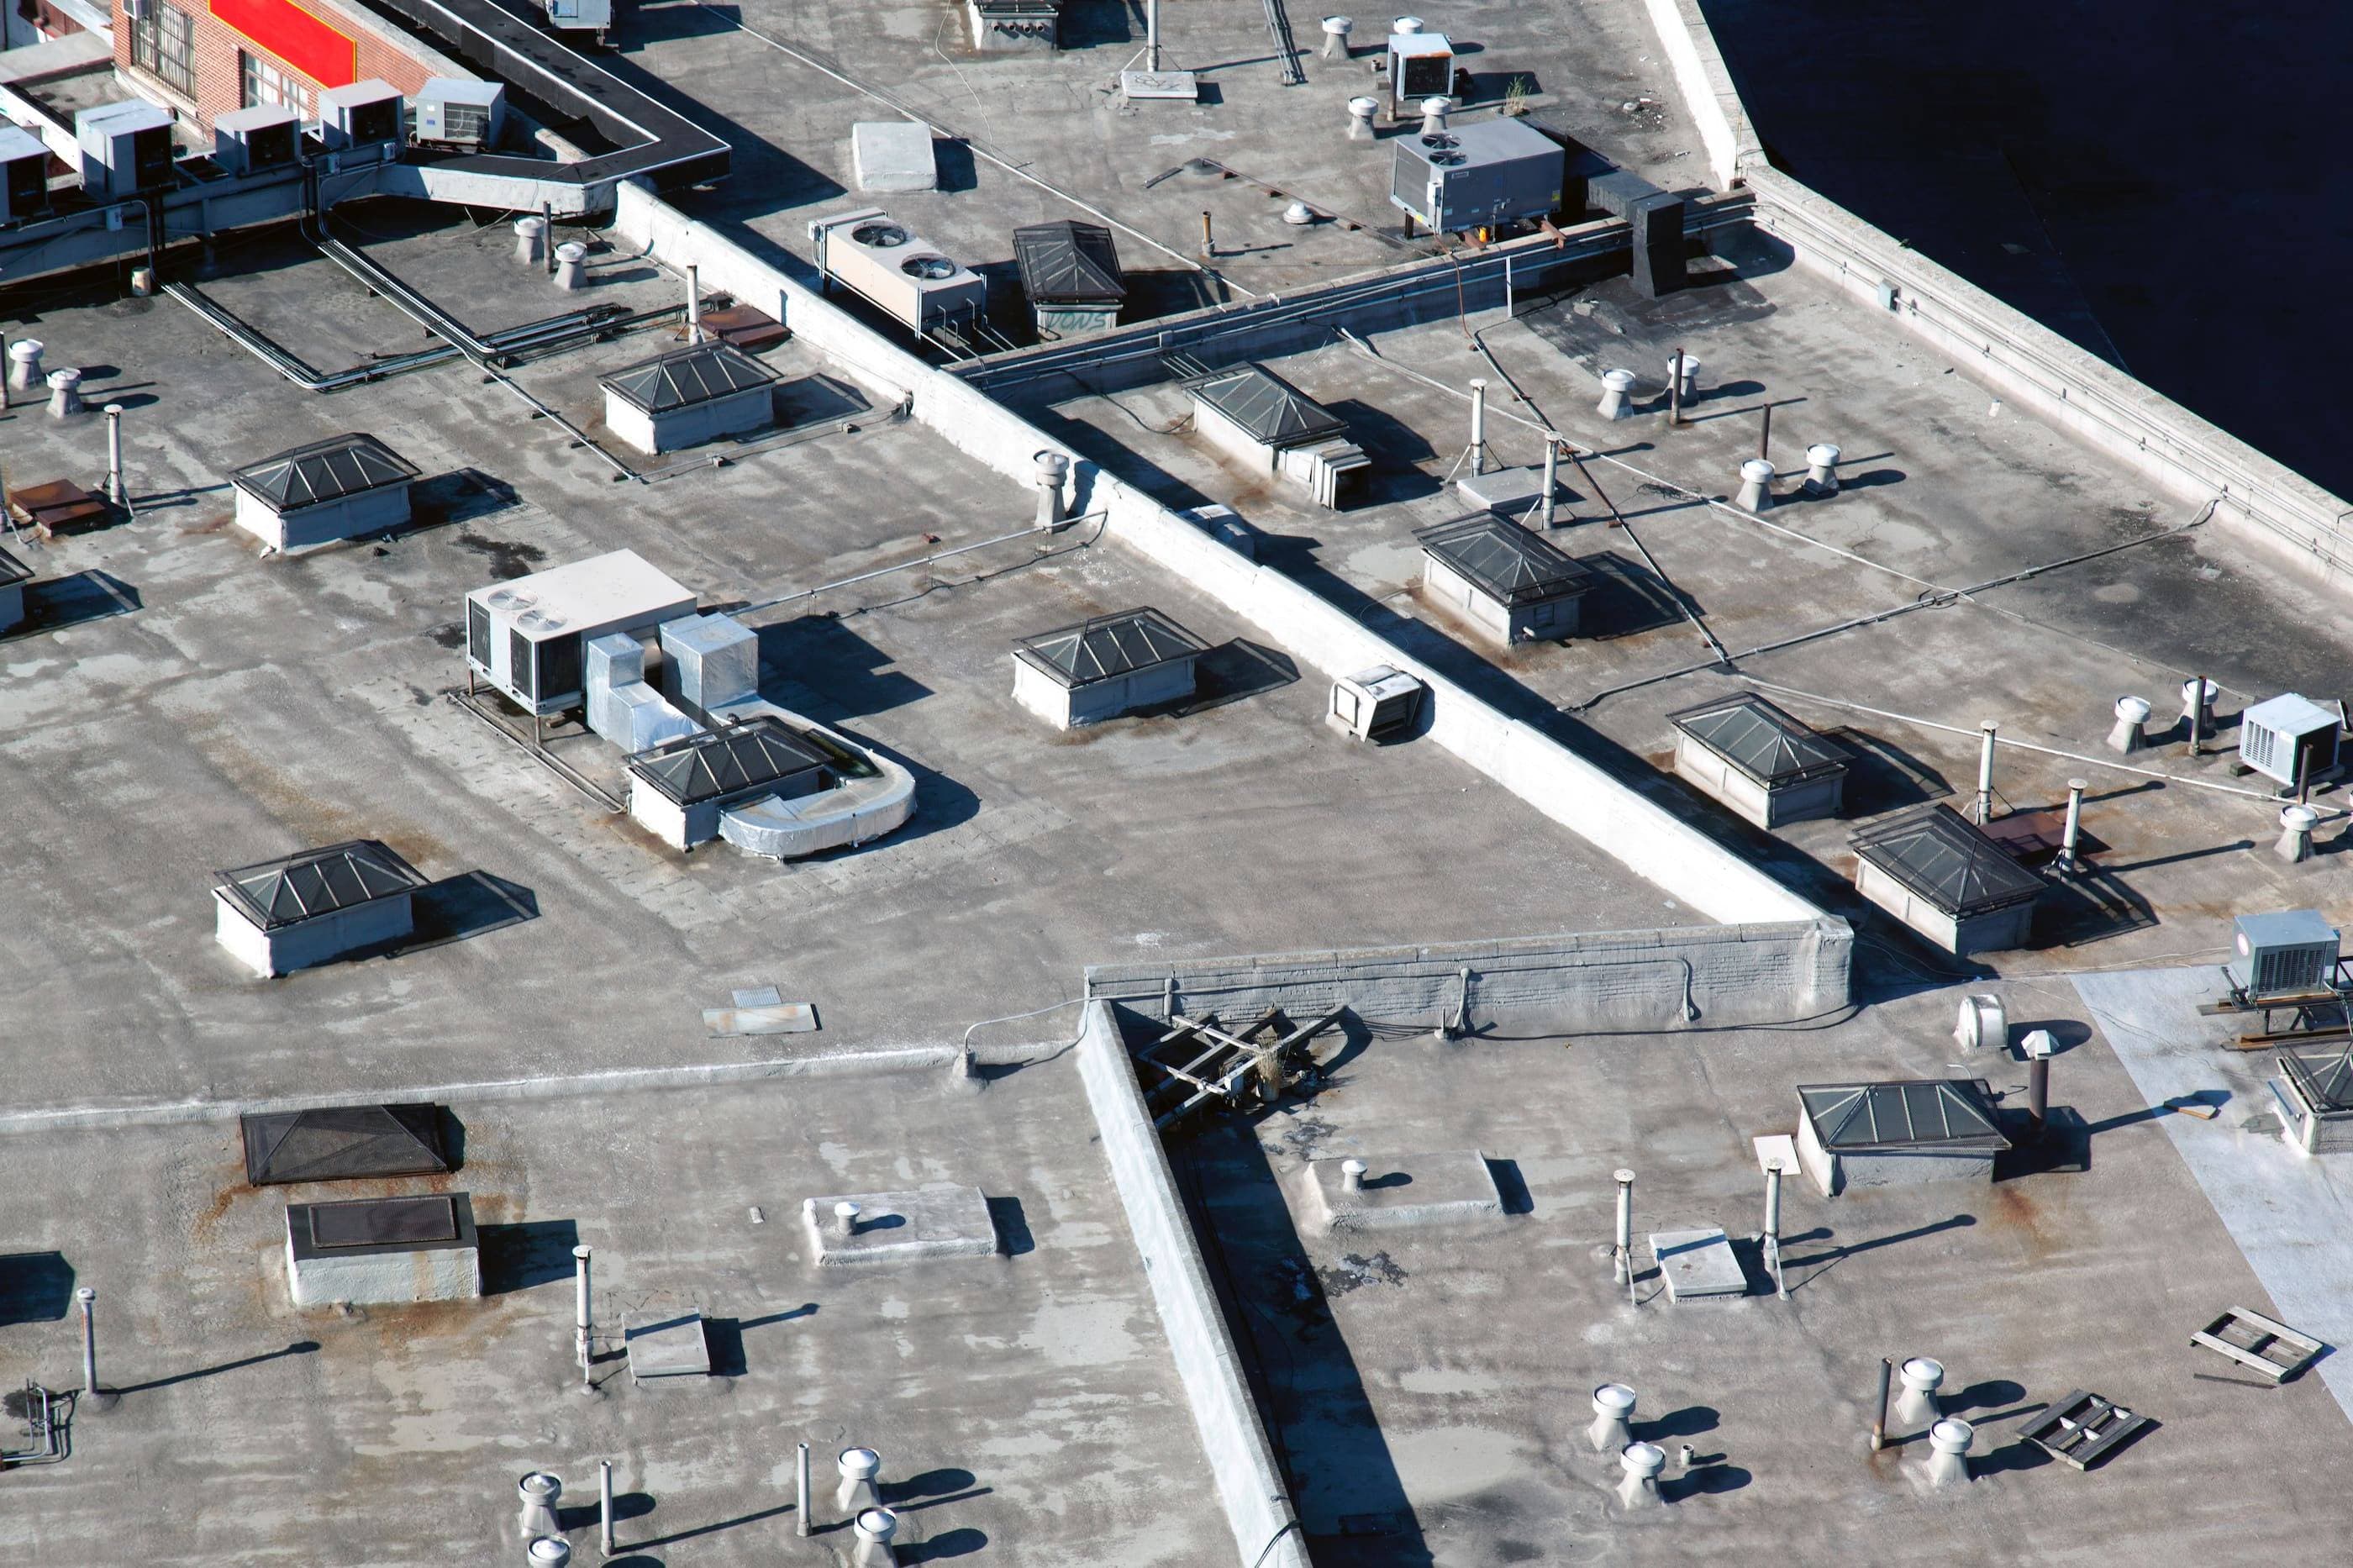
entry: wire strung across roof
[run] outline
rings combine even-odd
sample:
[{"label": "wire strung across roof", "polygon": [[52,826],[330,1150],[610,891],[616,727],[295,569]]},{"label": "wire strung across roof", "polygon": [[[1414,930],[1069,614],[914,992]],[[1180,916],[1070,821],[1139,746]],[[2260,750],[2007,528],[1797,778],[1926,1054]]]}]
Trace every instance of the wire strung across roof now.
[{"label": "wire strung across roof", "polygon": [[219,873],[224,882],[217,890],[230,898],[256,923],[268,930],[332,913],[392,896],[411,892],[424,884],[425,879],[402,858],[376,840],[354,840]]},{"label": "wire strung across roof", "polygon": [[1017,645],[1017,652],[1066,688],[1076,689],[1207,652],[1208,644],[1155,609],[1138,607],[1035,636]]},{"label": "wire strung across roof", "polygon": [[775,717],[765,716],[670,743],[629,759],[630,772],[680,805],[692,805],[773,786],[824,766],[827,756]]},{"label": "wire strung across roof", "polygon": [[1541,535],[1490,512],[1482,512],[1416,531],[1414,537],[1426,552],[1462,575],[1491,598],[1515,605],[1581,595],[1592,585],[1593,570]]},{"label": "wire strung across roof", "polygon": [[670,412],[774,384],[779,379],[776,372],[726,342],[712,342],[673,352],[616,371],[600,379],[603,388],[649,415]]},{"label": "wire strung across roof", "polygon": [[2010,1142],[1995,1127],[1989,1089],[1979,1081],[1958,1079],[1920,1079],[1852,1084],[1800,1086],[1797,1093],[1823,1148],[1835,1151],[1932,1145],[2004,1149]]},{"label": "wire strung across roof", "polygon": [[334,500],[415,479],[420,471],[370,434],[353,432],[316,442],[258,460],[231,473],[231,483],[282,512]]},{"label": "wire strung across roof", "polygon": [[2038,874],[2018,864],[2001,845],[1940,803],[1874,826],[1852,840],[1858,855],[1949,916],[1963,917],[1989,912],[2033,900],[2046,886]]},{"label": "wire strung across roof", "polygon": [[1743,692],[1671,714],[1668,721],[1757,783],[1767,786],[1790,784],[1844,772],[1850,760],[1846,753],[1801,721],[1754,692]]}]

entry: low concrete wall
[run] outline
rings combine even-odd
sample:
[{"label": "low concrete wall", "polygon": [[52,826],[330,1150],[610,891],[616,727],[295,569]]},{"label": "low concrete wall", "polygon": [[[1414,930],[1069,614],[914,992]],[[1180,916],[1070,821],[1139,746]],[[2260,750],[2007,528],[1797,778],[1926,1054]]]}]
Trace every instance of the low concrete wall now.
[{"label": "low concrete wall", "polygon": [[1428,946],[1261,955],[1156,964],[1097,965],[1086,971],[1090,995],[1165,1021],[1172,989],[1176,1011],[1198,1017],[1213,1012],[1231,1024],[1276,1005],[1300,1020],[1345,1005],[1366,1020],[1420,1024],[1454,1018],[1464,996],[1466,970],[1471,1024],[1514,1015],[1563,1029],[1672,1029],[1688,1020],[1712,1026],[1780,1023],[1818,1016],[1847,1004],[1853,933],[1843,920],[1596,933]]},{"label": "low concrete wall", "polygon": [[1113,1007],[1100,1001],[1089,1005],[1077,1047],[1079,1066],[1103,1149],[1187,1397],[1243,1568],[1311,1568],[1306,1548],[1183,1205],[1157,1132],[1149,1117]]},{"label": "low concrete wall", "polygon": [[1685,110],[1698,132],[1718,189],[1728,191],[1740,183],[1749,166],[1764,163],[1762,149],[1696,0],[1643,0],[1673,74]]},{"label": "low concrete wall", "polygon": [[1398,649],[1339,608],[1279,572],[1260,567],[1143,493],[1067,450],[987,393],[896,348],[812,292],[642,190],[627,186],[617,206],[616,230],[675,267],[696,261],[705,288],[723,289],[788,321],[798,338],[871,385],[902,389],[911,414],[953,446],[1029,494],[1039,451],[1062,451],[1072,461],[1073,515],[1103,513],[1104,531],[1250,622],[1307,665],[1334,679],[1385,663],[1415,676],[1429,687],[1430,739],[1706,918],[1734,924],[1818,920],[1824,912],[1685,822],[1535,729],[1507,718],[1467,689]]}]

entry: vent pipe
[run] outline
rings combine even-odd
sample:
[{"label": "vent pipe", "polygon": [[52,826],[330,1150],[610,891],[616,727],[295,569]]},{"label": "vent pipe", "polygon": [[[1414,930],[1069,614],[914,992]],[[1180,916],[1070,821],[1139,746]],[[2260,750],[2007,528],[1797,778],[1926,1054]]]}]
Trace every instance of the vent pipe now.
[{"label": "vent pipe", "polygon": [[1945,1377],[1945,1368],[1936,1361],[1922,1356],[1906,1359],[1896,1371],[1901,1388],[1894,1410],[1894,1420],[1905,1429],[1916,1431],[1934,1423],[1940,1414],[1936,1394]]},{"label": "vent pipe", "polygon": [[1945,1418],[1935,1423],[1928,1432],[1930,1453],[1926,1464],[1926,1477],[1931,1485],[1939,1487],[1969,1481],[1971,1478],[1967,1457],[1973,1439],[1973,1426],[1968,1421],[1957,1418]]},{"label": "vent pipe", "polygon": [[1350,118],[1347,132],[1349,140],[1366,141],[1375,139],[1374,117],[1378,110],[1378,101],[1371,97],[1352,97],[1347,101],[1347,108]]},{"label": "vent pipe", "polygon": [[699,344],[704,341],[701,322],[701,310],[699,282],[699,264],[690,262],[685,265],[686,298],[686,322],[689,345]]},{"label": "vent pipe", "polygon": [[591,1298],[591,1267],[592,1250],[587,1245],[578,1245],[572,1249],[575,1266],[575,1311],[576,1355],[581,1370],[584,1388],[593,1387],[591,1373],[593,1356],[593,1325]]},{"label": "vent pipe", "polygon": [[1702,364],[1700,360],[1677,350],[1668,362],[1668,375],[1671,408],[1676,411],[1694,399],[1698,374]]},{"label": "vent pipe", "polygon": [[2213,731],[2213,704],[2220,689],[2210,679],[2199,675],[2184,684],[2182,689],[2183,716],[2187,735],[2187,753],[2193,757],[2200,755],[2202,741]]},{"label": "vent pipe", "polygon": [[811,1501],[811,1477],[810,1448],[807,1440],[797,1443],[796,1468],[797,1494],[796,1533],[804,1538],[810,1535],[812,1528],[810,1516]]},{"label": "vent pipe", "polygon": [[832,1212],[836,1235],[845,1237],[853,1237],[858,1234],[861,1206],[855,1202],[844,1200],[834,1205]]},{"label": "vent pipe", "polygon": [[547,232],[547,220],[536,216],[528,216],[516,219],[512,226],[516,238],[515,259],[520,263],[538,268],[543,263]]},{"label": "vent pipe", "polygon": [[2312,852],[2312,834],[2319,817],[2317,810],[2306,805],[2292,804],[2282,808],[2281,816],[2283,833],[2274,848],[2279,858],[2292,864],[2299,863],[2309,858]]},{"label": "vent pipe", "polygon": [[1443,132],[1447,126],[1447,116],[1451,106],[1451,100],[1443,96],[1432,96],[1421,100],[1419,107],[1421,116],[1421,134],[1428,135]]},{"label": "vent pipe", "polygon": [[1744,460],[1740,468],[1741,480],[1736,497],[1736,505],[1752,513],[1760,513],[1773,506],[1773,496],[1771,487],[1775,475],[1774,466],[1768,459],[1759,458]]},{"label": "vent pipe", "polygon": [[1765,1220],[1762,1241],[1765,1258],[1775,1281],[1777,1297],[1783,1301],[1788,1300],[1788,1295],[1780,1258],[1779,1237],[1781,1215],[1782,1170],[1778,1161],[1766,1171]]},{"label": "vent pipe", "polygon": [[2107,747],[2117,752],[2129,755],[2142,749],[2145,742],[2145,726],[2153,707],[2147,700],[2134,696],[2118,697],[2114,705],[2114,713],[2116,721],[2107,739]]},{"label": "vent pipe", "polygon": [[1821,443],[1810,446],[1806,452],[1808,472],[1805,487],[1809,492],[1820,496],[1831,496],[1840,492],[1840,481],[1837,469],[1841,455],[1841,448],[1834,444]]},{"label": "vent pipe", "polygon": [[1343,1161],[1340,1167],[1342,1191],[1352,1194],[1360,1193],[1368,1167],[1366,1162],[1353,1157]]},{"label": "vent pipe", "polygon": [[1540,509],[1541,526],[1548,531],[1556,525],[1559,437],[1548,430],[1545,446]]},{"label": "vent pipe", "polygon": [[600,1552],[608,1558],[616,1552],[613,1480],[611,1461],[599,1460],[599,1519]]},{"label": "vent pipe", "polygon": [[1665,1452],[1657,1446],[1645,1442],[1636,1442],[1624,1447],[1620,1458],[1622,1475],[1618,1489],[1620,1501],[1629,1510],[1656,1508],[1662,1503],[1657,1479],[1666,1461]]},{"label": "vent pipe", "polygon": [[76,1289],[75,1296],[80,1317],[82,1336],[83,1391],[95,1404],[99,1394],[94,1332],[94,1305],[97,1293],[92,1287],[83,1286]]},{"label": "vent pipe", "polygon": [[556,271],[556,257],[554,247],[554,225],[552,202],[543,201],[541,213],[543,242],[542,251],[546,272],[552,279]]},{"label": "vent pipe", "polygon": [[51,417],[59,419],[81,414],[86,411],[79,392],[83,372],[73,368],[63,368],[47,374],[47,383],[51,394],[47,412]]},{"label": "vent pipe", "polygon": [[1637,1395],[1632,1389],[1615,1384],[1605,1384],[1595,1388],[1591,1394],[1594,1421],[1588,1429],[1588,1438],[1597,1452],[1621,1450],[1632,1441],[1629,1424],[1637,1404]]},{"label": "vent pipe", "polygon": [[1398,17],[1393,20],[1391,30],[1393,35],[1407,36],[1422,33],[1425,24],[1420,17],[1409,16]]},{"label": "vent pipe", "polygon": [[2038,1142],[2046,1130],[2049,1096],[2049,1068],[2056,1041],[2048,1030],[2038,1029],[2030,1032],[2021,1039],[2021,1047],[2029,1064],[2028,1110],[2031,1128]]},{"label": "vent pipe", "polygon": [[1978,768],[1975,813],[1975,821],[1981,826],[1992,820],[1993,776],[1998,728],[1994,721],[1983,721],[1980,726],[1982,734]]},{"label": "vent pipe", "polygon": [[557,265],[554,276],[555,286],[560,289],[575,290],[584,286],[581,267],[586,254],[586,246],[575,241],[569,241],[555,247],[554,256]]},{"label": "vent pipe", "polygon": [[1201,238],[1202,257],[1204,260],[1215,259],[1217,253],[1213,234],[1212,214],[1206,209],[1201,212]]},{"label": "vent pipe", "polygon": [[559,1537],[543,1537],[532,1542],[527,1548],[526,1559],[533,1568],[565,1568],[570,1563],[573,1553],[569,1543]]},{"label": "vent pipe", "polygon": [[8,349],[7,384],[10,390],[16,393],[34,393],[46,384],[42,365],[45,345],[38,340],[28,338],[13,342]]},{"label": "vent pipe", "polygon": [[555,1514],[555,1506],[562,1490],[560,1479],[550,1472],[527,1472],[519,1479],[517,1490],[521,1507],[518,1534],[527,1542],[554,1537],[560,1538],[562,1531]]},{"label": "vent pipe", "polygon": [[2069,779],[2068,784],[2069,795],[2061,850],[2053,862],[2053,868],[2063,874],[2073,875],[2082,870],[2078,848],[2080,839],[2082,803],[2089,783],[2081,779]]},{"label": "vent pipe", "polygon": [[857,1559],[858,1568],[895,1568],[897,1559],[891,1544],[899,1525],[895,1513],[886,1508],[875,1507],[861,1510],[855,1518],[854,1530],[859,1542]]},{"label": "vent pipe", "polygon": [[1063,487],[1071,466],[1070,458],[1059,452],[1040,451],[1035,455],[1035,481],[1039,492],[1035,527],[1042,531],[1059,527],[1065,520]]},{"label": "vent pipe", "polygon": [[102,408],[107,423],[108,450],[108,472],[104,491],[106,500],[115,506],[127,508],[129,500],[122,470],[121,418],[125,409],[120,403],[109,403]]},{"label": "vent pipe", "polygon": [[1469,384],[1472,397],[1471,418],[1470,455],[1474,476],[1486,472],[1488,457],[1485,437],[1486,395],[1487,382],[1482,378],[1472,378]]},{"label": "vent pipe", "polygon": [[1322,57],[1328,59],[1346,59],[1350,58],[1349,37],[1353,30],[1353,19],[1345,16],[1329,16],[1322,19],[1323,40]]},{"label": "vent pipe", "polygon": [[1612,420],[1630,417],[1630,398],[1636,380],[1632,372],[1621,369],[1613,369],[1605,373],[1602,378],[1604,392],[1597,409],[1601,417]]},{"label": "vent pipe", "polygon": [[837,1510],[843,1515],[855,1519],[861,1511],[881,1507],[877,1480],[881,1462],[878,1452],[869,1447],[854,1447],[841,1450],[838,1457],[839,1482],[837,1489]]},{"label": "vent pipe", "polygon": [[1870,1447],[1874,1453],[1883,1449],[1888,1408],[1892,1364],[1888,1358],[1882,1357],[1879,1363],[1874,1415],[1870,1435]]},{"label": "vent pipe", "polygon": [[1147,37],[1145,53],[1147,72],[1157,73],[1161,70],[1162,60],[1160,33],[1160,0],[1147,0],[1146,13],[1147,26]]},{"label": "vent pipe", "polygon": [[1282,223],[1293,226],[1306,226],[1314,223],[1316,216],[1315,211],[1306,202],[1294,200],[1287,205],[1281,216]]},{"label": "vent pipe", "polygon": [[1631,1237],[1632,1213],[1632,1192],[1636,1174],[1630,1169],[1620,1168],[1612,1173],[1617,1187],[1616,1216],[1613,1251],[1614,1279],[1628,1285],[1630,1300],[1633,1299],[1633,1279]]}]

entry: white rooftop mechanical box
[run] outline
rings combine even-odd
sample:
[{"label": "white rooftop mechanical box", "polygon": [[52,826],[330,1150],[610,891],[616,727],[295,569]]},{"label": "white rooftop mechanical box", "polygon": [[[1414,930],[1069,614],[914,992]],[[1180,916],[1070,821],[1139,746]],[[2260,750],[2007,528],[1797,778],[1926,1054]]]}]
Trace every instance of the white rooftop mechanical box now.
[{"label": "white rooftop mechanical box", "polygon": [[695,612],[695,595],[631,552],[624,549],[474,591],[467,596],[467,645],[470,679],[489,684],[533,716],[554,713],[585,702],[584,648],[586,641],[612,632],[645,636],[663,622]]},{"label": "white rooftop mechanical box", "polygon": [[811,221],[808,229],[821,276],[828,281],[838,280],[918,333],[975,321],[987,305],[986,279],[941,253],[938,248],[893,221],[882,208],[871,208]]},{"label": "white rooftop mechanical box", "polygon": [[99,199],[121,199],[171,185],[174,152],[171,114],[144,101],[129,101],[78,110],[75,117],[76,136],[80,153],[83,189]]},{"label": "white rooftop mechanical box", "polygon": [[216,117],[214,163],[225,173],[233,176],[257,174],[294,164],[300,131],[300,116],[281,106],[265,104],[227,112]]},{"label": "white rooftop mechanical box", "polygon": [[503,125],[503,83],[439,77],[428,79],[417,97],[415,139],[419,144],[478,150],[497,145]]},{"label": "white rooftop mechanical box", "polygon": [[396,155],[398,147],[406,140],[404,100],[398,91],[382,79],[372,79],[322,91],[318,99],[321,137],[330,151],[385,146],[388,155]]},{"label": "white rooftop mechanical box", "polygon": [[38,138],[9,122],[0,121],[0,225],[16,223],[47,213],[50,205],[47,179],[47,148]]},{"label": "white rooftop mechanical box", "polygon": [[2240,760],[2249,769],[2292,787],[2321,778],[2337,770],[2342,721],[2337,711],[2291,692],[2246,708],[2241,717]]}]

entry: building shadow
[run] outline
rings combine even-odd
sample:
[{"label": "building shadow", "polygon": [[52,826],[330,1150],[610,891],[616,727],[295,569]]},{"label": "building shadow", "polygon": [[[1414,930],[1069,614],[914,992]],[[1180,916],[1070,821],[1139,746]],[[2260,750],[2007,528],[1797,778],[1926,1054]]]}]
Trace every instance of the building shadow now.
[{"label": "building shadow", "polygon": [[[1630,637],[1683,623],[1683,595],[1645,564],[1611,549],[1578,557],[1598,578],[1580,610],[1577,640],[1603,641]],[[1694,603],[1693,612],[1704,615],[1704,610]]]},{"label": "building shadow", "polygon": [[125,1385],[110,1385],[101,1382],[100,1388],[110,1394],[120,1395],[148,1392],[248,1368],[285,1358],[315,1353],[322,1348],[317,1341],[296,1341],[282,1348],[206,1367]]},{"label": "building shadow", "polygon": [[900,1565],[947,1561],[971,1555],[983,1550],[989,1543],[989,1536],[976,1528],[959,1527],[925,1541],[899,1546],[894,1553]]},{"label": "building shadow", "polygon": [[1290,656],[1273,647],[1235,637],[1200,656],[1196,665],[1197,685],[1194,695],[1161,710],[1176,715],[1193,714],[1246,700],[1297,682],[1301,679],[1297,664]]},{"label": "building shadow", "polygon": [[987,1205],[997,1239],[999,1251],[1007,1257],[1023,1256],[1035,1250],[1035,1241],[1027,1221],[1022,1204],[1018,1197],[1009,1194],[986,1197]]},{"label": "building shadow", "polygon": [[[1958,1214],[1947,1218],[1867,1240],[1837,1246],[1803,1257],[1783,1257],[1784,1274],[1801,1268],[1813,1270],[1802,1280],[1791,1280],[1788,1287],[1793,1294],[1839,1263],[1851,1257],[1937,1235],[1951,1230],[1974,1226],[1978,1222],[1973,1215]],[[1818,1227],[1802,1239],[1831,1238],[1836,1234],[1826,1227]]]},{"label": "building shadow", "polygon": [[428,883],[413,893],[414,929],[410,937],[394,945],[392,952],[411,952],[467,939],[536,919],[540,912],[534,893],[527,888],[479,868]]},{"label": "building shadow", "polygon": [[572,1279],[576,1268],[572,1250],[580,1243],[575,1221],[565,1219],[478,1226],[478,1233],[484,1296],[494,1296]]},{"label": "building shadow", "polygon": [[464,522],[502,511],[518,504],[518,495],[512,486],[475,468],[466,467],[422,479],[410,487],[410,523],[391,532],[398,537],[453,523]]},{"label": "building shadow", "polygon": [[837,378],[820,374],[796,378],[776,387],[771,395],[776,431],[762,432],[762,436],[843,420],[872,411],[873,404],[855,387]]},{"label": "building shadow", "polygon": [[61,1321],[71,1311],[76,1273],[61,1252],[52,1250],[0,1256],[0,1325]]},{"label": "building shadow", "polygon": [[111,574],[96,569],[87,569],[60,577],[26,583],[24,590],[25,623],[6,634],[6,640],[65,629],[96,620],[133,613],[144,606],[138,590]]},{"label": "building shadow", "polygon": [[789,681],[794,688],[789,706],[829,725],[843,717],[871,715],[910,704],[933,695],[932,689],[894,668],[896,660],[828,613],[818,611],[756,627],[761,692],[767,697],[772,684]]}]

